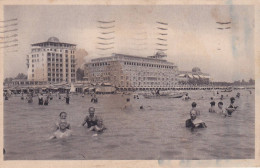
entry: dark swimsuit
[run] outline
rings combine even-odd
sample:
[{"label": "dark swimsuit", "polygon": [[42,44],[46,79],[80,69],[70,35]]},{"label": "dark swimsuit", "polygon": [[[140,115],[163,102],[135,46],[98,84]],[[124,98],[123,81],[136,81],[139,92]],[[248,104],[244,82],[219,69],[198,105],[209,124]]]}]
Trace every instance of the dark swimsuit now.
[{"label": "dark swimsuit", "polygon": [[85,119],[86,123],[87,121],[88,127],[89,128],[93,126],[97,125],[97,121],[98,121],[97,117],[95,116],[92,118],[91,119],[88,115]]},{"label": "dark swimsuit", "polygon": [[[188,119],[187,121],[186,119],[186,127],[189,128],[195,128],[195,125],[193,123],[191,120],[192,119]],[[207,127],[205,123],[203,122],[204,123],[200,123],[199,126],[196,127],[196,128],[206,128]]]}]

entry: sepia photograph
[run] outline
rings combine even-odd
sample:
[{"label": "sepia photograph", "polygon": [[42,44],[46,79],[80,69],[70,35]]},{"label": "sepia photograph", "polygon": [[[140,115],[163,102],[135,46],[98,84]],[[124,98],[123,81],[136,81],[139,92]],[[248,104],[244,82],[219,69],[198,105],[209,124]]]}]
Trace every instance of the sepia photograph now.
[{"label": "sepia photograph", "polygon": [[3,161],[26,160],[154,160],[163,165],[168,160],[221,160],[256,159],[255,93],[255,7],[251,5],[106,5],[87,5],[13,4],[3,6],[3,16],[0,22],[0,47],[3,52],[2,98],[3,112]]}]

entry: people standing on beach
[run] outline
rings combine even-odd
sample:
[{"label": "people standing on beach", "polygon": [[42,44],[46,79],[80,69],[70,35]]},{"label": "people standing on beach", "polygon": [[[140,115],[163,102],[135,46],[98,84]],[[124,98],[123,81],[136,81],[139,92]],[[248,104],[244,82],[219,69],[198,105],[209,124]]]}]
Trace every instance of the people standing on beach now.
[{"label": "people standing on beach", "polygon": [[190,111],[190,112],[194,110],[196,112],[196,116],[199,116],[200,114],[200,110],[198,110],[196,106],[198,105],[196,104],[198,103],[194,102],[191,104],[192,108]]},{"label": "people standing on beach", "polygon": [[84,119],[83,123],[80,125],[85,126],[83,125],[87,124],[87,127],[90,128],[93,126],[97,125],[98,118],[95,114],[95,109],[94,107],[90,107],[88,111],[89,111],[89,115],[87,115]]},{"label": "people standing on beach", "polygon": [[228,108],[226,108],[228,116],[230,117],[234,111],[239,107],[234,105],[235,99],[236,98],[232,97],[230,99],[230,106],[229,104]]},{"label": "people standing on beach", "polygon": [[215,101],[211,101],[213,102],[210,102],[211,106],[209,109],[209,112],[214,113],[216,112],[215,107]]},{"label": "people standing on beach", "polygon": [[238,98],[240,98],[240,93],[238,92],[236,96]]},{"label": "people standing on beach", "polygon": [[194,110],[191,110],[190,115],[190,119],[186,120],[185,124],[187,128],[191,128],[193,130],[195,128],[205,128],[207,127],[205,123],[201,120],[197,118],[197,114],[195,113],[198,113]]}]

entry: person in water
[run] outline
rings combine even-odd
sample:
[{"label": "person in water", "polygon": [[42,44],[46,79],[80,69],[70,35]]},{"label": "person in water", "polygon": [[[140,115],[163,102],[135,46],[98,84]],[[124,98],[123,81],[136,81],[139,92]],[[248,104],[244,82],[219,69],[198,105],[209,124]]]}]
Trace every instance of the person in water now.
[{"label": "person in water", "polygon": [[67,129],[68,125],[68,123],[66,122],[60,122],[59,125],[59,129],[55,132],[54,133],[49,139],[57,139],[66,138],[72,135],[72,131],[69,129]]},{"label": "person in water", "polygon": [[221,115],[225,117],[227,116],[226,110],[224,109],[223,108],[223,102],[218,102],[218,110],[217,108],[216,113]]},{"label": "person in water", "polygon": [[230,99],[230,106],[229,104],[228,108],[226,108],[228,116],[231,116],[234,111],[239,107],[234,105],[235,99],[236,98],[232,97]]},{"label": "person in water", "polygon": [[103,121],[100,117],[97,121],[97,125],[91,126],[89,129],[89,131],[91,131],[104,132],[102,131],[106,129],[103,123]]},{"label": "person in water", "polygon": [[184,100],[190,100],[191,99],[188,95],[188,93],[186,93],[183,99]]},{"label": "person in water", "polygon": [[90,128],[93,126],[97,125],[98,118],[95,114],[95,108],[94,107],[90,107],[89,110],[89,115],[85,117],[84,122],[83,120],[82,126],[84,126],[87,122],[87,127]]},{"label": "person in water", "polygon": [[198,103],[194,102],[190,105],[192,105],[192,109],[191,108],[190,112],[193,110],[196,111],[196,115],[199,116],[200,115],[200,111],[196,108],[197,104]]},{"label": "person in water", "polygon": [[128,98],[126,99],[126,103],[123,107],[122,110],[128,110],[132,109],[132,106],[130,102],[130,98]]},{"label": "person in water", "polygon": [[224,96],[222,94],[220,98],[222,101],[224,98]]},{"label": "person in water", "polygon": [[38,103],[39,105],[43,105],[43,93],[40,93],[38,97]]},{"label": "person in water", "polygon": [[66,102],[66,104],[69,104],[70,100],[70,98],[69,93],[67,93],[65,98]]},{"label": "person in water", "polygon": [[238,92],[236,96],[238,98],[240,98],[240,93]]},{"label": "person in water", "polygon": [[214,113],[216,112],[215,107],[215,101],[211,101],[213,102],[210,102],[211,106],[209,109],[209,112]]},{"label": "person in water", "polygon": [[67,120],[67,113],[65,112],[61,112],[59,115],[60,118],[59,119],[56,123],[56,130],[59,129],[59,126],[61,122],[66,122],[67,123],[67,127],[65,128],[70,129],[71,129],[70,125],[67,121],[66,118]]},{"label": "person in water", "polygon": [[28,102],[28,103],[32,103],[33,102],[33,98],[32,93],[28,93],[26,98]]},{"label": "person in water", "polygon": [[205,128],[207,127],[205,123],[201,120],[197,118],[196,112],[195,110],[191,110],[190,115],[190,119],[186,120],[186,124],[185,122],[187,128],[193,128],[191,129],[198,128]]}]

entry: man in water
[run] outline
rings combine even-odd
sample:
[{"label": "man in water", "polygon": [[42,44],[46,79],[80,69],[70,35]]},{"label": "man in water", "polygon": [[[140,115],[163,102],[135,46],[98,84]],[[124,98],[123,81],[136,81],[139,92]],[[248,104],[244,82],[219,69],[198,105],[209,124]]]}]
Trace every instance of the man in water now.
[{"label": "man in water", "polygon": [[228,108],[226,108],[228,115],[229,116],[231,116],[234,111],[239,107],[234,105],[235,99],[236,98],[232,97],[231,96],[230,101],[231,102]]},{"label": "man in water", "polygon": [[83,126],[87,123],[88,128],[91,128],[92,126],[96,126],[98,121],[98,118],[95,114],[95,109],[94,107],[90,107],[89,110],[89,115],[85,117],[84,122],[83,120],[82,126]]},{"label": "man in water", "polygon": [[197,118],[196,112],[195,110],[191,110],[190,115],[190,119],[186,120],[186,127],[189,128],[193,128],[191,129],[196,128],[205,128],[207,127],[205,123],[201,120]]}]

